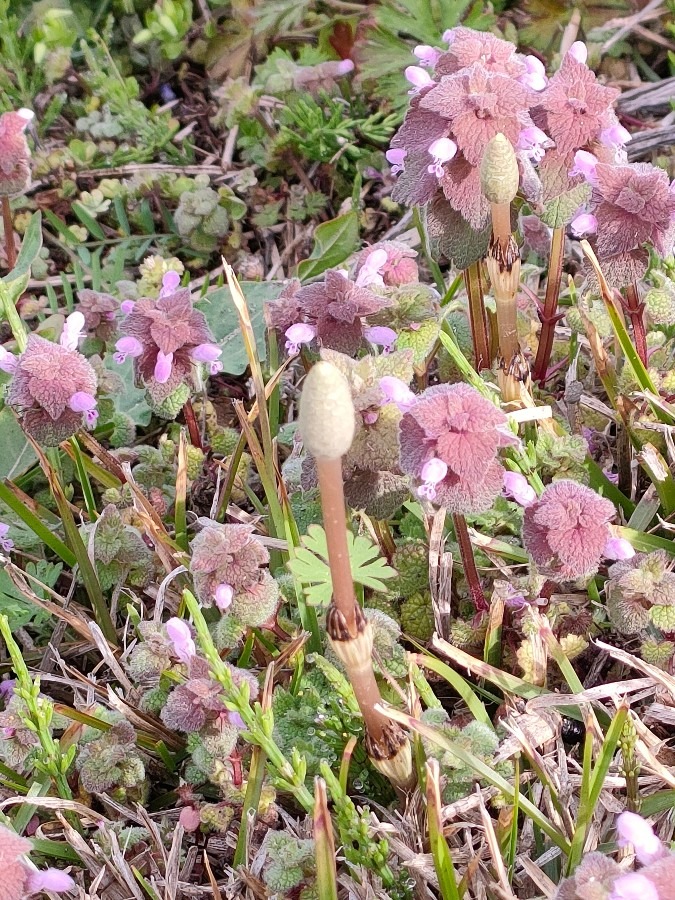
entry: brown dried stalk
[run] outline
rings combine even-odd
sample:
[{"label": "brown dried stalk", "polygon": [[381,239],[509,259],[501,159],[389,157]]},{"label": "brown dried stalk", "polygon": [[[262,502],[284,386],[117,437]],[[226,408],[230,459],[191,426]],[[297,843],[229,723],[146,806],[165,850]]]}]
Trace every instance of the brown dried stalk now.
[{"label": "brown dried stalk", "polygon": [[365,618],[355,596],[347,541],[347,530],[341,458],[349,449],[354,435],[355,415],[349,386],[339,370],[327,362],[319,362],[314,366],[305,380],[299,412],[299,427],[305,446],[316,462],[333,589],[333,597],[326,619],[327,633],[333,649],[344,665],[364,720],[366,731],[365,747],[373,764],[397,786],[406,789],[412,787],[414,780],[410,743],[404,731],[376,708],[382,701],[372,665],[373,634],[371,625]]},{"label": "brown dried stalk", "polygon": [[538,347],[533,370],[533,379],[543,386],[546,380],[555,334],[555,327],[561,316],[557,312],[561,283],[565,241],[565,228],[561,227],[553,230],[549,260],[547,283],[543,307],[539,314],[541,322],[541,328]]}]

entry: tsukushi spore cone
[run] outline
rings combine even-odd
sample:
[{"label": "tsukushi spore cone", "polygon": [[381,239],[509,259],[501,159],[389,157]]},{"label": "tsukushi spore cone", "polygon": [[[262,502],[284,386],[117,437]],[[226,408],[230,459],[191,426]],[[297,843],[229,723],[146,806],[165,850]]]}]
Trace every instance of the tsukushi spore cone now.
[{"label": "tsukushi spore cone", "polygon": [[343,664],[350,680],[366,726],[366,749],[373,764],[397,786],[403,788],[411,787],[414,781],[410,743],[404,731],[375,708],[382,700],[372,666],[373,632],[355,598],[347,541],[347,531],[341,457],[349,450],[354,435],[355,415],[349,385],[337,368],[326,362],[319,362],[312,368],[305,381],[300,405],[299,428],[306,448],[316,462],[333,589],[333,598],[327,614],[326,627],[332,648]]}]

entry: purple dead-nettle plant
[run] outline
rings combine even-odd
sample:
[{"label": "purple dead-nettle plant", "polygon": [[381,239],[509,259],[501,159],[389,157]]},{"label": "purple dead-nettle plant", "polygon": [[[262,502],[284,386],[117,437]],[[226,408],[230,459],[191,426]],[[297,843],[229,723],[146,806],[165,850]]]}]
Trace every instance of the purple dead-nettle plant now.
[{"label": "purple dead-nettle plant", "polygon": [[84,425],[91,428],[97,420],[96,400],[97,380],[93,367],[76,349],[80,334],[78,314],[72,314],[64,326],[60,344],[53,343],[33,334],[29,337],[25,351],[17,358],[7,399],[7,404],[15,410],[23,427],[36,441],[47,446],[55,446],[73,435]]},{"label": "purple dead-nettle plant", "polygon": [[23,108],[19,110],[3,113],[0,117],[0,196],[10,196],[21,193],[26,189],[31,180],[30,163],[30,151],[25,134],[26,129],[34,118],[34,113],[30,110]]},{"label": "purple dead-nettle plant", "polygon": [[145,386],[152,405],[158,414],[172,419],[189,398],[193,364],[205,364],[213,375],[220,370],[220,350],[215,344],[203,313],[194,309],[189,287],[179,287],[180,277],[177,272],[169,271],[163,277],[163,286],[158,298],[140,298],[121,324],[122,337],[116,343],[115,361],[122,362],[129,356],[134,359],[134,368],[137,380]]},{"label": "purple dead-nettle plant", "polygon": [[490,508],[503,487],[504,471],[497,459],[500,448],[517,443],[517,438],[510,432],[505,414],[472,387],[465,384],[433,386],[422,393],[402,418],[400,427],[401,469],[415,478],[419,495],[456,513],[471,514],[483,512]]},{"label": "purple dead-nettle plant", "polygon": [[116,332],[116,317],[120,307],[120,302],[113,296],[105,293],[88,289],[84,289],[78,292],[79,305],[78,310],[84,317],[84,327],[88,333],[92,334],[101,341],[109,341]]},{"label": "purple dead-nettle plant", "polygon": [[379,264],[377,269],[385,286],[394,287],[417,282],[419,278],[419,270],[416,262],[417,252],[403,243],[395,241],[382,241],[362,251],[358,258],[355,272],[357,280],[363,268],[367,266],[369,259],[379,252],[384,252],[386,258],[379,257],[377,261]]},{"label": "purple dead-nettle plant", "polygon": [[587,487],[571,480],[561,480],[548,485],[538,501],[525,507],[522,536],[524,546],[538,567],[556,577],[566,580],[589,576],[596,572],[612,535],[609,524],[616,514],[614,505]]}]

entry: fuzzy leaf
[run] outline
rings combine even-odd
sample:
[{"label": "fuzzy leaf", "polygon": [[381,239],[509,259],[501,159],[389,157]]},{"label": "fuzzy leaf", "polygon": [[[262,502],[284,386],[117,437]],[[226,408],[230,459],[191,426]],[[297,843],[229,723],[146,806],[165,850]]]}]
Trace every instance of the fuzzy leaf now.
[{"label": "fuzzy leaf", "polygon": [[462,270],[485,255],[488,247],[491,225],[489,221],[480,232],[475,231],[459,212],[453,209],[444,197],[437,197],[427,208],[427,227],[431,245],[435,256],[444,255],[454,264],[456,268]]},{"label": "fuzzy leaf", "polygon": [[417,330],[409,329],[405,329],[400,332],[396,344],[397,348],[400,350],[411,348],[414,354],[413,360],[414,366],[424,366],[426,359],[432,348],[440,332],[440,323],[434,320],[428,320],[421,323]]},{"label": "fuzzy leaf", "polygon": [[23,237],[21,249],[15,267],[2,279],[8,283],[17,281],[29,275],[31,267],[42,247],[41,212],[37,210],[32,216]]},{"label": "fuzzy leaf", "polygon": [[35,462],[35,455],[21,428],[17,423],[16,418],[11,409],[5,407],[0,412],[0,479],[13,478],[27,469]]},{"label": "fuzzy leaf", "polygon": [[[328,605],[332,595],[332,579],[327,560],[328,556],[325,530],[319,525],[310,525],[307,535],[301,538],[301,547],[297,549],[294,557],[288,564],[293,576],[306,585],[304,589],[309,604],[320,606]],[[379,555],[379,548],[363,536],[355,536],[347,530],[347,540],[353,580],[357,583],[376,591],[386,591],[385,581],[395,577],[396,573]]]},{"label": "fuzzy leaf", "polygon": [[552,228],[559,228],[569,223],[578,209],[588,198],[591,188],[586,184],[581,184],[550,199],[545,205],[541,218],[544,223]]},{"label": "fuzzy leaf", "polygon": [[354,210],[318,226],[314,231],[315,244],[310,257],[299,264],[298,269],[298,277],[303,281],[318,276],[328,269],[336,266],[343,262],[357,247],[359,234],[358,214]]},{"label": "fuzzy leaf", "polygon": [[650,610],[650,616],[653,623],[662,631],[668,633],[675,631],[675,606],[653,606]]}]

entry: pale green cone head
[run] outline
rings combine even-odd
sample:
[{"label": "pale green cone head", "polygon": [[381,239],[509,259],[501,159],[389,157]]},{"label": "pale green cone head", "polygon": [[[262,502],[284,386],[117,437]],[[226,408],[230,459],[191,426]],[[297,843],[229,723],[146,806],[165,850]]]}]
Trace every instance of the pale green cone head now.
[{"label": "pale green cone head", "polygon": [[350,388],[348,382],[337,368],[328,362],[320,361],[314,365],[304,382],[300,403],[298,425],[306,450],[317,459],[336,459],[345,455],[351,446],[355,429],[355,414]]}]

